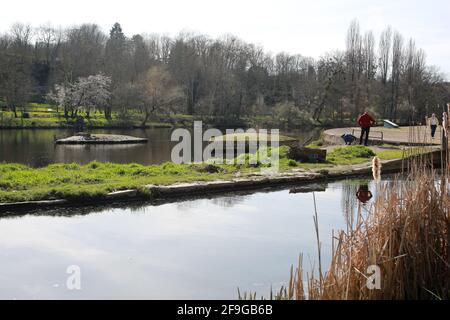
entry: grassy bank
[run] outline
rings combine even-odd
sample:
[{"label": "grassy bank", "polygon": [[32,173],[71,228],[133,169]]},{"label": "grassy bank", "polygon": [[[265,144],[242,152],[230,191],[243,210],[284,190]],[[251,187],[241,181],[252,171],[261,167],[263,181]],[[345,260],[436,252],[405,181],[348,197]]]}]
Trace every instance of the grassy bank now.
[{"label": "grassy bank", "polygon": [[[8,129],[23,128],[31,128],[35,129],[44,128],[70,128],[76,125],[76,118],[64,117],[64,112],[51,105],[45,104],[29,103],[25,109],[26,117],[22,111],[17,111],[17,118],[12,111],[0,110],[0,128]],[[135,111],[129,111],[126,115],[122,115],[116,112],[112,112],[111,119],[106,119],[102,112],[90,112],[89,118],[84,112],[79,113],[84,119],[85,126],[88,128],[119,128],[144,127],[142,123],[143,115]],[[155,115],[151,120],[146,123],[145,127],[171,127],[175,124],[184,125],[191,125],[193,122],[193,117],[188,115],[183,115],[159,116]]]},{"label": "grassy bank", "polygon": [[[264,162],[263,155],[267,153],[262,151],[255,154],[244,154],[238,157],[240,161],[229,164],[211,164],[213,160],[208,163],[186,164],[176,164],[169,162],[159,165],[121,164],[93,162],[86,165],[73,164],[53,164],[43,168],[32,168],[19,164],[0,164],[0,202],[7,202],[58,199],[83,199],[100,197],[108,192],[127,189],[139,189],[144,195],[146,191],[143,186],[150,184],[168,185],[178,182],[207,181],[231,178],[236,175],[243,176],[259,172],[261,167],[267,166]],[[287,158],[288,147],[283,146],[278,149],[280,160],[280,171],[288,171],[294,169],[316,169],[327,168],[350,163],[359,163],[371,161],[374,154],[370,149],[360,146],[345,147],[346,153],[339,149],[330,153],[326,163],[303,163]]]},{"label": "grassy bank", "polygon": [[[343,126],[353,124],[353,120],[342,123],[322,123],[307,121],[309,122],[289,126],[282,122],[273,115],[242,115],[239,119],[225,116],[174,114],[154,114],[144,127],[142,123],[145,116],[136,109],[130,109],[124,115],[117,112],[112,112],[111,119],[106,119],[104,115],[101,111],[95,111],[91,112],[89,118],[85,112],[79,111],[78,115],[83,116],[86,128],[105,128],[156,127],[192,126],[194,121],[203,121],[204,123],[221,127],[245,127],[282,128],[286,129],[301,128],[311,128],[316,127],[321,128]],[[71,117],[65,118],[63,110],[47,103],[30,103],[26,104],[25,108],[18,108],[16,117],[12,111],[6,107],[6,103],[0,100],[0,129],[10,129],[21,128],[25,129],[54,128],[70,128],[74,126],[76,121],[75,117]]]}]

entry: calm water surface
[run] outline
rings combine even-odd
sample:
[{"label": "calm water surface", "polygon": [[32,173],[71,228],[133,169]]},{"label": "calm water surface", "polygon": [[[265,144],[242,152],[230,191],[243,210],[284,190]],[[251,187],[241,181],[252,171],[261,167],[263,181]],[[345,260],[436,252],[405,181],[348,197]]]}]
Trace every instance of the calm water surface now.
[{"label": "calm water surface", "polygon": [[[75,162],[83,164],[93,161],[124,163],[157,164],[170,160],[172,147],[178,142],[170,142],[172,128],[155,128],[150,129],[94,130],[90,130],[91,133],[109,133],[130,135],[149,139],[148,144],[122,145],[55,145],[53,141],[55,136],[59,138],[73,135],[75,131],[71,130],[52,129],[0,130],[0,162],[8,162],[21,163],[36,167],[41,167],[53,163],[68,163]],[[310,137],[318,137],[320,133],[320,130],[295,130],[287,133],[303,141]]]},{"label": "calm water surface", "polygon": [[[242,195],[233,195],[157,205],[139,203],[128,207],[90,207],[28,212],[23,215],[0,215],[0,299],[7,299],[80,299],[98,298],[179,299],[233,299],[237,298],[237,289],[257,291],[258,295],[268,295],[271,286],[278,288],[288,280],[290,265],[297,263],[299,254],[304,253],[304,265],[308,268],[317,261],[313,217],[313,193],[290,193],[287,189]],[[322,185],[324,192],[315,192],[318,209],[324,268],[330,263],[330,243],[332,230],[345,228],[345,220],[343,212],[355,210],[359,206],[365,211],[371,201],[362,206],[355,196],[361,182],[349,180]],[[67,268],[70,264],[81,267],[81,290],[68,290],[66,286]],[[369,189],[375,194],[375,185],[369,184]]]}]

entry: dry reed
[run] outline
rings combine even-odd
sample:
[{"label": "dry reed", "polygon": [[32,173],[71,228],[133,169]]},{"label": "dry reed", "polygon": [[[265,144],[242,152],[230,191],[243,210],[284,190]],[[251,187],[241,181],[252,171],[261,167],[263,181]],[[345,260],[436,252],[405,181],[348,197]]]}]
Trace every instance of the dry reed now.
[{"label": "dry reed", "polygon": [[[301,256],[296,271],[292,268],[288,285],[270,296],[275,299],[332,299],[346,300],[385,299],[450,299],[450,211],[449,174],[446,168],[438,173],[430,167],[427,158],[420,158],[408,164],[408,172],[403,180],[395,179],[392,183],[378,186],[377,196],[370,210],[364,213],[359,209],[355,225],[349,223],[346,231],[339,231],[333,238],[332,260],[324,275],[319,262],[319,275],[312,273],[304,281]],[[369,289],[367,285],[370,274],[367,267],[377,265],[381,272],[381,289]],[[314,221],[317,233],[317,212],[315,212]],[[319,254],[320,257],[320,241],[317,237]]]}]

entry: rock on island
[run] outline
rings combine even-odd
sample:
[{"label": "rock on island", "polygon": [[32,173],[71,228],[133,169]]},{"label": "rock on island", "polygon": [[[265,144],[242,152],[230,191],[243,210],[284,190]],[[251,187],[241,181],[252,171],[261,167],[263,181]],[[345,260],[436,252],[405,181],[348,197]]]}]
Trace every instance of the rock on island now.
[{"label": "rock on island", "polygon": [[142,138],[124,135],[110,134],[98,134],[82,133],[78,133],[73,136],[67,138],[59,139],[55,139],[55,144],[128,144],[147,143],[148,139],[146,138]]}]

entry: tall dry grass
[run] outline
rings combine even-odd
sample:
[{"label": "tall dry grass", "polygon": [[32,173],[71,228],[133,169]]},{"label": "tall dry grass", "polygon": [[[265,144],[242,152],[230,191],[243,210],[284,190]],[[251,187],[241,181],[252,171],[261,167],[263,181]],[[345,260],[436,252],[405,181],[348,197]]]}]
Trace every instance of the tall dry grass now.
[{"label": "tall dry grass", "polygon": [[[332,256],[331,263],[323,274],[320,259],[318,271],[305,277],[301,256],[297,269],[292,268],[289,283],[276,293],[271,293],[271,299],[349,299],[354,300],[377,299],[450,299],[450,210],[449,177],[448,166],[437,172],[429,166],[426,159],[417,159],[408,165],[408,174],[400,180],[396,179],[390,184],[377,184],[377,196],[369,211],[359,210],[353,222],[347,224],[347,229],[333,235]],[[381,273],[381,289],[369,289],[367,285],[369,274],[367,268],[372,265],[379,266]],[[320,258],[320,242],[318,235],[317,210],[314,219],[317,235],[318,254]]]},{"label": "tall dry grass", "polygon": [[[388,187],[380,187],[374,206],[365,217],[359,216],[355,228],[347,232],[339,232],[335,241],[335,250],[329,270],[325,276],[324,284],[320,286],[318,282],[310,278],[309,297],[313,299],[444,299],[450,298],[450,280],[449,231],[450,223],[449,214],[450,202],[448,180],[437,182],[438,178],[433,171],[422,169],[411,171],[409,178],[406,182],[396,182]],[[378,265],[381,270],[381,289],[367,289],[366,269],[371,265]]]}]

